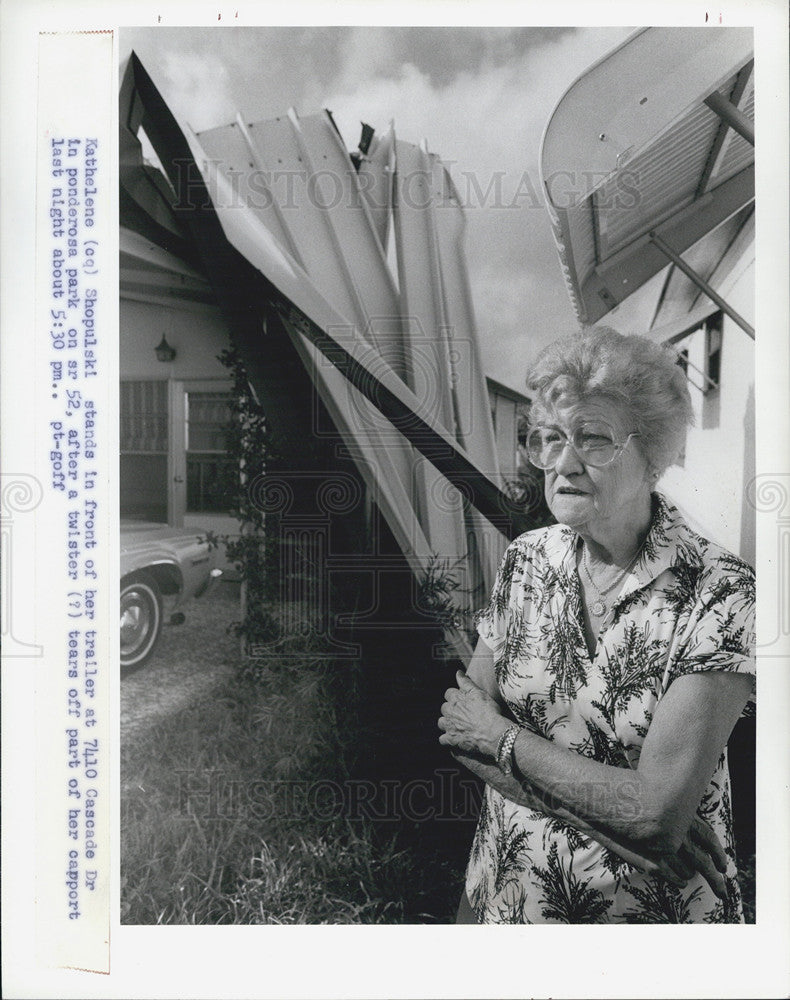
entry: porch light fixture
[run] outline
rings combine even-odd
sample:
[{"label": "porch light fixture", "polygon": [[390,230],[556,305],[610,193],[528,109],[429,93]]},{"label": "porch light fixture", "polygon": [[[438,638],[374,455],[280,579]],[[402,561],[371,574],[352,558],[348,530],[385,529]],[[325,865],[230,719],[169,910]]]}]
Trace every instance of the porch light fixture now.
[{"label": "porch light fixture", "polygon": [[176,350],[170,346],[166,339],[166,336],[163,334],[161,341],[155,349],[157,359],[161,362],[172,362],[176,356]]}]

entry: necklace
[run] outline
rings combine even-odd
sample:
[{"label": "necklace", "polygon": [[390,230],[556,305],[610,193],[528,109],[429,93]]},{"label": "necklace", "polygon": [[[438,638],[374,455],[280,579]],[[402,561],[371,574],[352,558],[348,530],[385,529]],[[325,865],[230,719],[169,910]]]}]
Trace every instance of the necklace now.
[{"label": "necklace", "polygon": [[593,602],[590,609],[594,617],[601,619],[607,615],[609,608],[604,598],[624,579],[634,565],[641,551],[641,544],[627,566],[620,572],[609,586],[602,590],[597,586],[591,575],[587,562],[587,550],[584,546],[581,562],[589,583],[598,596]]}]

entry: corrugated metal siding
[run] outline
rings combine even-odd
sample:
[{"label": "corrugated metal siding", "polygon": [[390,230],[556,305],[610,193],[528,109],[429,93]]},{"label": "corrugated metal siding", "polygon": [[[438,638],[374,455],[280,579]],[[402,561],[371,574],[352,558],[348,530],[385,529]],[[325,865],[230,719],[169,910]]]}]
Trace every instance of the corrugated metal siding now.
[{"label": "corrugated metal siding", "polygon": [[[442,198],[441,179],[428,151],[398,139],[395,145],[396,163],[393,217],[404,328],[407,339],[407,382],[433,418],[457,436],[452,387],[449,336],[452,332],[444,292],[442,266],[435,215]],[[427,536],[442,554],[462,561],[465,549],[463,507],[460,495],[444,489],[445,481],[432,465],[418,458],[414,471],[418,516]]]},{"label": "corrugated metal siding", "polygon": [[[692,202],[710,154],[711,148],[722,123],[720,118],[704,104],[700,105],[665,132],[660,139],[638,155],[613,178],[602,185],[594,195],[595,217],[598,222],[598,260],[605,260],[667,217]],[[737,133],[730,131],[722,161],[710,185],[711,189],[750,165],[755,157],[753,147]],[[589,225],[590,216],[577,208],[568,214],[572,217],[572,243],[577,271],[582,282],[589,273],[593,243]],[[749,118],[754,116],[753,91],[743,102],[742,110]],[[722,89],[722,93],[730,94],[735,81],[733,77]]]},{"label": "corrugated metal siding", "polygon": [[[663,137],[628,164],[626,175],[604,185],[598,200],[606,217],[606,241],[599,248],[602,260],[608,257],[663,219],[692,201],[709,156],[710,149],[719,127],[719,118],[703,104],[666,132]],[[635,187],[639,194],[632,193]]]},{"label": "corrugated metal siding", "polygon": [[465,221],[463,207],[448,170],[436,156],[431,159],[434,177],[435,207],[433,214],[449,343],[450,383],[448,387],[453,399],[458,439],[465,447],[470,459],[495,482],[499,479],[493,429],[489,417],[489,402],[477,338],[474,311],[466,264],[464,245]]},{"label": "corrugated metal siding", "polygon": [[323,296],[351,321],[361,336],[375,342],[388,362],[402,374],[403,337],[399,324],[398,293],[351,160],[326,112],[300,117],[292,112],[274,119],[246,124],[242,122],[202,133],[198,137],[206,152],[218,161],[225,176],[233,176],[238,207],[249,208],[310,276]]}]

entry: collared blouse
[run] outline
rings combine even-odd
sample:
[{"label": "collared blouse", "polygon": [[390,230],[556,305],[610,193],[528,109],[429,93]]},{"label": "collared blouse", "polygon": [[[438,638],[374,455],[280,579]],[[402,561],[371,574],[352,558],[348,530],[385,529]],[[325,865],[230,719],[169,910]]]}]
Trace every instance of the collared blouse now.
[{"label": "collared blouse", "polygon": [[[693,532],[665,497],[654,493],[652,523],[638,559],[628,575],[591,658],[584,638],[581,591],[576,565],[579,535],[567,526],[557,525],[523,534],[510,544],[501,563],[489,605],[476,615],[477,631],[493,653],[495,674],[501,696],[517,722],[558,745],[606,765],[635,769],[658,702],[676,677],[689,672],[719,670],[754,673],[754,574],[745,562]],[[728,856],[726,901],[719,900],[699,873],[681,890],[659,876],[644,874],[566,823],[512,802],[487,786],[467,868],[466,892],[481,923],[703,923],[743,921],[733,838],[729,777],[725,747],[698,810],[720,838]]]}]

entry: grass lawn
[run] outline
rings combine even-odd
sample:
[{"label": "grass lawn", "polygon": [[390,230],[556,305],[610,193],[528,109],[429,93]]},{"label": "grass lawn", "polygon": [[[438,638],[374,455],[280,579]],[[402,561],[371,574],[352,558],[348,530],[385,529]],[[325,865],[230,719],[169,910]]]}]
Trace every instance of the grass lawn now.
[{"label": "grass lawn", "polygon": [[437,851],[414,850],[390,824],[335,814],[348,783],[348,748],[339,740],[331,693],[332,665],[307,662],[263,673],[258,681],[227,680],[213,693],[128,742],[123,754],[122,839],[122,922],[132,924],[366,923],[445,922],[454,919],[462,872]]}]

